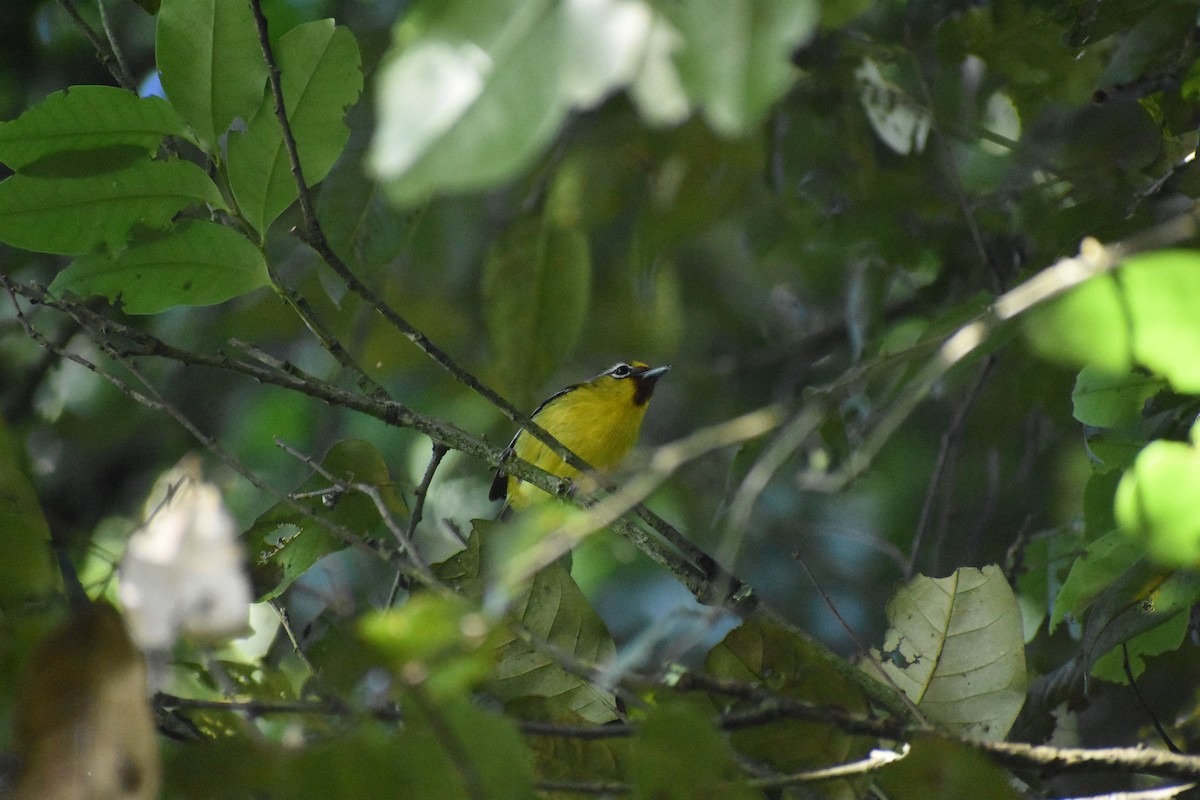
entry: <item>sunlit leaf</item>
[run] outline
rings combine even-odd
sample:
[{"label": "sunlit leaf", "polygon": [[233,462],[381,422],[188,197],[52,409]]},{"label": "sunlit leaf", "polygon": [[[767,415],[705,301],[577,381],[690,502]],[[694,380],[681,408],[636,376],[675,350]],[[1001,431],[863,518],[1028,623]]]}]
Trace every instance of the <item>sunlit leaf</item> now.
[{"label": "sunlit leaf", "polygon": [[269,280],[263,254],[254,244],[230,228],[198,220],[187,220],[166,234],[136,243],[114,256],[102,255],[81,256],[56,276],[50,287],[53,292],[69,292],[82,297],[101,295],[121,304],[124,311],[131,314],[152,314],[177,306],[202,306],[220,303],[268,284]]},{"label": "sunlit leaf", "polygon": [[495,634],[487,620],[462,598],[424,593],[413,596],[400,606],[368,616],[360,622],[359,629],[365,640],[386,657],[399,680],[419,683],[424,692],[436,700],[455,696],[463,697],[486,678],[492,665]]},{"label": "sunlit leaf", "polygon": [[1072,397],[1075,418],[1087,425],[1102,427],[1114,427],[1138,421],[1146,401],[1164,387],[1164,383],[1160,378],[1137,374],[1109,374],[1090,365],[1082,370],[1077,378]]},{"label": "sunlit leaf", "polygon": [[1157,560],[1172,565],[1193,566],[1200,561],[1200,508],[1195,501],[1200,495],[1200,450],[1189,444],[1162,440],[1152,442],[1139,454],[1133,466],[1123,477],[1117,491],[1115,506],[1117,520],[1126,531],[1137,535]]},{"label": "sunlit leaf", "polygon": [[1200,318],[1193,312],[1200,302],[1200,250],[1165,250],[1132,257],[1116,272],[1097,276],[1058,299],[1038,308],[1027,318],[1024,329],[1034,347],[1046,357],[1115,374],[1129,373],[1134,366],[1142,366],[1166,378],[1178,392],[1200,392],[1200,360],[1194,356],[1200,349]]},{"label": "sunlit leaf", "polygon": [[1023,703],[1026,679],[1021,611],[1001,570],[993,565],[983,569],[961,568],[948,578],[936,579],[920,576],[900,588],[888,603],[889,630],[882,649],[870,651],[873,658],[931,721],[973,737],[989,740],[1004,739]]}]

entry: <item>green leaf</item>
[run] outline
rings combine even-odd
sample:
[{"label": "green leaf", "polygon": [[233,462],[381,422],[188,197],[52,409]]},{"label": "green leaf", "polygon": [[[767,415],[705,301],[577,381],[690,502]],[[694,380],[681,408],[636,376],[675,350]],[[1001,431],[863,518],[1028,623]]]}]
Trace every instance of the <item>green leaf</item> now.
[{"label": "green leaf", "polygon": [[810,0],[726,0],[714,3],[709,0],[685,0],[677,3],[660,2],[656,4],[682,34],[684,45],[675,58],[684,87],[713,129],[725,137],[744,136],[756,127],[772,105],[789,89],[800,73],[791,62],[791,54],[810,39],[816,29],[820,15],[819,4]]},{"label": "green leaf", "polygon": [[269,280],[263,255],[253,243],[227,227],[199,220],[187,220],[165,235],[136,243],[114,255],[82,255],[56,276],[49,289],[58,293],[71,292],[82,297],[101,295],[121,304],[127,314],[152,314],[177,306],[200,306],[217,304],[268,284]]},{"label": "green leaf", "polygon": [[1165,624],[1192,608],[1200,599],[1200,575],[1189,569],[1170,571],[1153,563],[1150,559],[1142,559],[1097,599],[1088,614],[1080,650],[1076,657],[1084,672],[1090,671],[1093,665],[1113,649]]},{"label": "green leaf", "polygon": [[913,740],[907,756],[885,767],[876,774],[885,796],[892,800],[926,800],[930,798],[970,798],[974,800],[1018,800],[1024,796],[1013,787],[1010,775],[998,767],[976,749],[961,742],[924,737]]},{"label": "green leaf", "polygon": [[[353,35],[346,27],[336,27],[332,20],[321,20],[298,26],[281,36],[274,50],[281,70],[282,90],[286,109],[306,183],[311,187],[322,180],[337,160],[350,136],[342,111],[357,100],[363,86],[359,50]],[[276,114],[274,97],[268,91],[246,131],[231,135],[228,147],[230,180],[239,209],[260,235],[298,196],[289,156]]]},{"label": "green leaf", "polygon": [[667,701],[655,707],[638,732],[633,742],[631,772],[634,783],[633,799],[638,800],[750,800],[763,796],[745,785],[728,744],[717,730],[712,713],[702,713],[696,706],[680,701]]},{"label": "green leaf", "polygon": [[362,170],[363,147],[355,147],[354,138],[323,182],[318,198],[316,211],[327,239],[332,247],[345,262],[353,266],[360,279],[368,279],[394,260],[412,234],[412,216],[398,211],[385,199],[377,181],[367,179]]},{"label": "green leaf", "polygon": [[7,614],[20,611],[31,600],[43,601],[57,592],[60,586],[58,571],[52,555],[50,531],[33,487],[21,466],[16,442],[10,433],[4,420],[0,416],[0,531],[4,531],[0,538],[0,612]]},{"label": "green leaf", "polygon": [[134,225],[156,228],[166,228],[177,212],[191,205],[202,203],[221,209],[226,207],[215,184],[198,166],[186,161],[145,161],[120,171],[87,177],[50,179],[17,174],[0,183],[0,241],[35,252],[66,254],[85,254],[102,244],[115,251],[124,245]]},{"label": "green leaf", "polygon": [[1165,250],[1132,257],[1116,272],[1097,276],[1052,302],[1034,309],[1025,321],[1024,331],[1037,351],[1049,358],[1114,374],[1129,373],[1135,364],[1165,377],[1178,392],[1200,393],[1200,360],[1194,356],[1200,349],[1200,318],[1194,311],[1200,304],[1200,250]]},{"label": "green leaf", "polygon": [[267,72],[249,4],[241,0],[164,0],[158,16],[156,40],[156,58],[164,90],[174,107],[190,126],[206,153],[216,154],[218,139],[237,117],[248,118],[262,99]]},{"label": "green leaf", "polygon": [[1200,506],[1195,501],[1200,495],[1200,450],[1189,444],[1159,440],[1147,445],[1123,477],[1118,487],[1115,503],[1117,521],[1126,532],[1137,535],[1155,559],[1163,563],[1181,566],[1195,565],[1200,557]]},{"label": "green leaf", "polygon": [[[404,703],[405,721],[404,729],[397,739],[403,754],[400,758],[400,771],[406,778],[405,784],[386,796],[459,800],[534,800],[534,778],[531,753],[522,740],[514,721],[495,712],[478,707],[465,698],[433,705],[429,701]],[[363,797],[381,797],[377,790]],[[334,793],[321,796],[345,796],[335,789]],[[352,758],[342,764],[355,764]]]},{"label": "green leaf", "polygon": [[1122,646],[1117,646],[1095,661],[1091,670],[1091,675],[1114,683],[1128,685],[1129,681],[1124,668],[1124,662],[1127,654],[1130,669],[1135,679],[1140,676],[1145,669],[1147,658],[1176,650],[1180,647],[1188,631],[1190,618],[1188,614],[1179,613],[1157,626],[1132,638]]},{"label": "green leaf", "polygon": [[0,123],[0,161],[17,172],[43,158],[66,151],[93,150],[125,145],[152,153],[167,136],[184,135],[183,123],[170,104],[157,97],[141,97],[119,88],[95,85],[81,85],[53,93],[13,121]]},{"label": "green leaf", "polygon": [[484,315],[501,374],[518,376],[524,390],[541,385],[577,344],[586,322],[591,286],[592,265],[587,236],[575,227],[562,228],[540,220],[521,220],[494,242],[484,263],[483,278]]},{"label": "green leaf", "polygon": [[1063,619],[1070,616],[1081,620],[1084,611],[1103,593],[1145,556],[1145,546],[1121,531],[1111,531],[1087,545],[1083,553],[1073,562],[1069,573],[1054,601],[1049,626],[1051,634]]},{"label": "green leaf", "polygon": [[1160,378],[1134,373],[1112,374],[1088,365],[1078,375],[1072,395],[1074,418],[1085,424],[1100,427],[1116,427],[1135,423],[1140,420],[1145,402],[1163,388],[1164,382]]},{"label": "green leaf", "polygon": [[651,33],[661,23],[645,2],[567,0],[558,4],[541,0],[494,0],[483,14],[475,0],[432,0],[419,5],[397,32],[397,41],[379,73],[379,122],[372,148],[371,165],[398,203],[420,202],[433,194],[479,190],[498,184],[524,168],[551,141],[572,109],[593,107],[611,92],[637,81],[642,99],[657,101],[656,110],[681,104],[670,100],[671,82],[664,52],[669,45]]},{"label": "green leaf", "polygon": [[359,631],[365,640],[388,659],[393,673],[402,681],[416,675],[422,676],[422,690],[435,700],[453,697],[467,697],[469,690],[484,682],[491,668],[495,634],[481,614],[462,597],[422,593],[409,598],[403,605],[367,616],[359,622]]},{"label": "green leaf", "polygon": [[[605,665],[614,660],[617,652],[609,631],[560,560],[538,572],[528,587],[507,602],[513,617],[527,633],[556,650],[587,663]],[[563,669],[551,656],[511,633],[496,642],[496,664],[487,688],[498,700],[510,704],[535,698],[545,698],[549,708],[577,716],[594,723],[604,723],[616,718],[613,694]],[[467,549],[437,567],[437,575],[470,599],[478,600],[495,588],[488,579],[492,571],[484,566],[499,561],[508,550],[506,540],[518,531],[476,520]]]},{"label": "green leaf", "polygon": [[1002,741],[1024,702],[1026,680],[1022,624],[1019,606],[1001,570],[993,564],[982,569],[962,568],[947,578],[936,579],[920,576],[898,589],[886,607],[890,626],[881,650],[872,649],[871,656],[929,719],[949,729],[983,740]]},{"label": "green leaf", "polygon": [[855,71],[855,77],[859,92],[859,99],[877,136],[892,150],[901,155],[923,152],[933,121],[932,113],[883,72],[882,68],[871,57],[866,57]]},{"label": "green leaf", "polygon": [[[723,641],[711,650],[705,662],[705,671],[714,676],[759,685],[772,692],[816,704],[838,707],[851,713],[868,711],[865,697],[847,678],[830,667],[827,659],[815,652],[811,644],[793,633],[769,621],[756,617],[748,620],[728,634]],[[854,739],[823,723],[785,720],[732,733],[733,744],[737,751],[751,759],[769,764],[782,773],[817,767],[848,760]]]},{"label": "green leaf", "polygon": [[1134,363],[1128,321],[1124,312],[1121,294],[1114,275],[1110,273],[1089,280],[1063,296],[1043,306],[1035,307],[1026,318],[1023,329],[1033,348],[1044,357],[1082,367],[1087,366],[1113,374],[1130,373]]},{"label": "green leaf", "polygon": [[[359,491],[340,492],[318,472],[295,491],[300,503],[315,515],[316,519],[295,509],[291,503],[280,502],[260,516],[245,534],[255,588],[262,601],[276,597],[321,557],[344,548],[348,545],[318,520],[322,519],[346,528],[362,537],[369,537],[382,525],[379,512],[370,497]],[[383,457],[375,447],[361,440],[349,439],[336,443],[326,454],[320,466],[337,480],[375,486],[389,512],[399,521],[407,512]]]}]

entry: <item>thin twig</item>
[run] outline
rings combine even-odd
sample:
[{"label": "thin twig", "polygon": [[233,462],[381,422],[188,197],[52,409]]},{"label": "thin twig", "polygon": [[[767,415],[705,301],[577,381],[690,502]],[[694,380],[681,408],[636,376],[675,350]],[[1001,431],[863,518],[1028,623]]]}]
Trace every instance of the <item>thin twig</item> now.
[{"label": "thin twig", "polygon": [[92,28],[75,7],[72,0],[59,0],[59,4],[96,50],[98,58],[122,88],[132,92],[136,92],[136,85],[125,70],[106,40],[102,37]]},{"label": "thin twig", "polygon": [[941,493],[946,467],[950,460],[950,454],[961,439],[962,430],[969,410],[974,404],[987,377],[995,362],[994,358],[988,358],[965,396],[956,408],[948,426],[942,435],[932,473],[929,480],[906,566],[905,579],[910,580],[916,572],[916,565],[922,544],[928,532],[931,513],[935,500]]},{"label": "thin twig", "polygon": [[438,583],[428,564],[413,545],[407,534],[398,524],[384,501],[378,487],[371,484],[340,478],[329,471],[321,464],[314,459],[300,452],[283,441],[278,437],[274,437],[274,444],[312,469],[322,477],[330,482],[332,488],[343,491],[353,490],[365,495],[371,500],[384,524],[396,539],[400,547],[399,551],[407,555],[413,569],[426,585],[432,586]]},{"label": "thin twig", "polygon": [[1001,295],[988,310],[952,333],[906,386],[887,413],[883,414],[869,431],[860,445],[837,471],[822,473],[810,472],[797,476],[801,486],[811,490],[829,492],[838,490],[868,467],[882,448],[932,388],[947,372],[979,349],[1000,327],[1036,306],[1059,296],[1089,279],[1112,270],[1134,254],[1175,244],[1196,237],[1200,223],[1200,206],[1193,210],[1146,229],[1123,240],[1107,245],[1090,238],[1083,240],[1078,256],[1064,258]]},{"label": "thin twig", "polygon": [[[446,445],[435,442],[432,445],[431,457],[421,482],[414,491],[414,500],[406,533],[406,541],[411,543],[414,539],[417,526],[422,519],[427,494],[436,470],[449,449]],[[398,571],[388,597],[386,607],[393,606],[400,590],[403,586],[404,578],[402,571]]]}]

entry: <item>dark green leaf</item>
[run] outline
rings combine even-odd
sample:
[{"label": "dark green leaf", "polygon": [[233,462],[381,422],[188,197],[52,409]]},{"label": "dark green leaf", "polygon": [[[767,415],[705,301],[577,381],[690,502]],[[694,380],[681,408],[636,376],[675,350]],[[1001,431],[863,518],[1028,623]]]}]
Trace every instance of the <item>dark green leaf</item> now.
[{"label": "dark green leaf", "polygon": [[484,311],[490,337],[503,374],[515,376],[522,382],[521,389],[540,386],[576,345],[585,324],[590,297],[592,266],[587,236],[577,228],[561,228],[541,220],[523,220],[508,231],[493,245],[484,264],[483,283]]},{"label": "dark green leaf", "polygon": [[56,92],[11,122],[0,123],[0,162],[18,171],[48,156],[66,151],[87,151],[126,145],[141,151],[143,156],[154,151],[165,137],[184,135],[183,123],[171,105],[157,97],[141,97],[116,87],[83,85]]},{"label": "dark green leaf", "polygon": [[191,205],[204,203],[217,208],[226,208],[216,184],[199,168],[188,161],[146,161],[116,172],[80,178],[48,179],[17,174],[0,183],[0,240],[17,247],[46,253],[83,254],[105,245],[111,250],[118,250],[126,244],[131,230],[136,225],[157,228],[165,228],[179,211]]},{"label": "dark green leaf", "polygon": [[[338,158],[350,135],[343,118],[343,110],[356,101],[362,89],[359,49],[349,29],[335,26],[332,20],[322,20],[295,27],[280,38],[275,50],[281,73],[283,98],[306,183],[312,187],[324,178]],[[246,131],[232,135],[228,146],[230,180],[240,211],[260,234],[299,196],[275,107],[274,97],[268,91]]]},{"label": "dark green leaf", "polygon": [[[863,695],[845,677],[831,668],[827,660],[814,652],[811,644],[776,624],[759,618],[752,618],[733,630],[709,653],[705,666],[707,672],[717,677],[756,684],[770,691],[816,704],[838,707],[851,712],[865,712],[867,704]],[[748,758],[767,763],[784,772],[819,767],[846,760],[852,751],[852,739],[828,725],[814,722],[782,721],[741,730],[733,733],[733,746]]]},{"label": "dark green leaf", "polygon": [[634,739],[631,772],[634,782],[633,797],[639,800],[750,800],[761,797],[738,780],[741,776],[727,741],[716,729],[714,716],[686,702],[666,700],[653,709]]}]

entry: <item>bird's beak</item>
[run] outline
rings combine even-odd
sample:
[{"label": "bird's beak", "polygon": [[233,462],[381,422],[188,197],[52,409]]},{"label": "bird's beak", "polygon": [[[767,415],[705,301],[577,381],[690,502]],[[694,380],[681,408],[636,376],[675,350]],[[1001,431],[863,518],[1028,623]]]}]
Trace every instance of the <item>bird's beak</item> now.
[{"label": "bird's beak", "polygon": [[647,370],[637,377],[638,387],[635,399],[638,402],[644,402],[648,401],[653,393],[655,385],[660,378],[670,369],[670,365],[664,365]]}]

